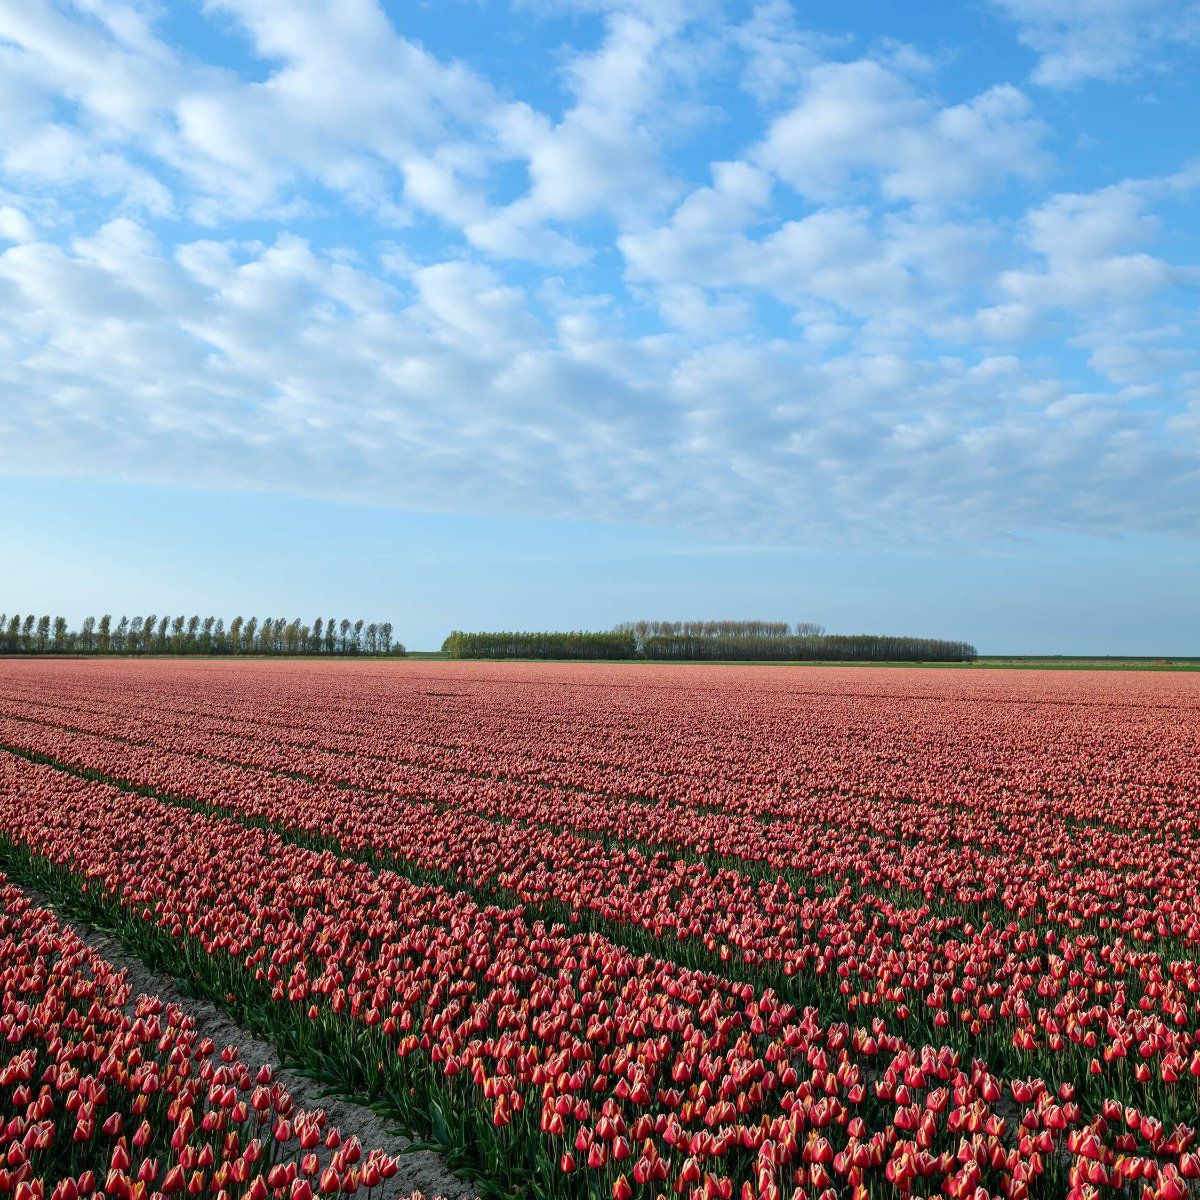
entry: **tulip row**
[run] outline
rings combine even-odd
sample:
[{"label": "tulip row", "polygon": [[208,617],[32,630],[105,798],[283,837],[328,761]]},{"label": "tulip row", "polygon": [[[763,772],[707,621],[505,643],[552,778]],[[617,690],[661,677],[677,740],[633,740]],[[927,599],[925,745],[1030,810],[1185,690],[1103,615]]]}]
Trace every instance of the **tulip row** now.
[{"label": "tulip row", "polygon": [[351,1196],[380,1189],[397,1174],[397,1161],[380,1151],[365,1152],[355,1137],[345,1138],[321,1113],[298,1110],[268,1065],[252,1073],[232,1045],[220,1048],[196,1030],[187,1014],[153,996],[133,996],[127,978],[0,874],[0,1031],[5,1047],[0,1078],[0,1193],[21,1200],[77,1200],[92,1197],[140,1200],[177,1195],[254,1200],[312,1200],[314,1194]]},{"label": "tulip row", "polygon": [[[725,857],[770,871],[853,877],[866,886],[914,894],[934,903],[989,905],[1015,916],[1062,924],[1067,930],[1113,931],[1142,943],[1200,940],[1200,908],[1192,889],[1180,885],[1200,866],[1200,836],[1193,821],[1162,847],[1162,813],[1139,786],[1133,818],[1097,824],[1041,781],[1031,791],[1020,761],[1006,774],[995,768],[958,779],[954,788],[930,795],[928,786],[899,795],[880,772],[861,786],[848,786],[844,778],[809,779],[802,789],[763,786],[762,772],[744,777],[735,811],[688,805],[687,798],[698,783],[710,799],[720,796],[721,781],[697,769],[681,790],[677,771],[659,771],[656,799],[631,798],[619,770],[588,769],[586,783],[552,785],[521,768],[522,755],[491,769],[443,745],[393,735],[385,717],[360,727],[360,735],[312,733],[300,712],[295,727],[260,716],[240,723],[204,712],[211,698],[204,694],[202,707],[166,715],[113,704],[99,711],[79,700],[25,701],[18,712],[148,744],[277,771],[298,772],[322,782],[400,792],[516,820],[573,828],[644,845],[708,854],[717,846]],[[1100,795],[1110,819],[1122,816],[1117,797]],[[389,730],[390,752],[380,754],[373,728]],[[936,756],[926,763],[928,777],[941,779],[944,763]],[[460,723],[448,719],[441,736],[458,739]],[[525,724],[543,728],[545,713],[525,713]],[[921,762],[927,756],[908,747],[905,762]],[[1091,775],[1084,773],[1087,788],[1104,793]],[[1169,793],[1177,816],[1181,805],[1177,788]],[[627,742],[645,742],[630,728]]]},{"label": "tulip row", "polygon": [[[371,668],[349,673],[293,665],[257,675],[251,685],[226,667],[139,670],[135,675],[147,711],[220,721],[233,733],[267,729],[360,757],[417,745],[438,751],[445,766],[593,789],[601,779],[615,792],[709,804],[725,799],[777,811],[778,802],[831,788],[839,794],[914,799],[919,807],[978,803],[990,810],[1016,794],[1034,811],[1053,811],[1064,802],[1079,818],[1124,824],[1128,815],[1189,826],[1178,800],[1196,793],[1187,762],[1197,748],[1197,729],[1186,719],[1197,703],[1195,677],[1055,673],[983,674],[772,668],[673,669],[464,666],[413,663],[402,673]],[[113,676],[104,663],[11,680],[4,692],[18,699],[104,708]]]},{"label": "tulip row", "polygon": [[1200,1062],[1194,1001],[1200,982],[1192,960],[1168,962],[1160,954],[1101,942],[1091,932],[1055,938],[1015,923],[973,925],[966,917],[895,904],[868,891],[807,895],[802,888],[662,855],[646,856],[560,830],[482,818],[434,804],[244,769],[225,761],[10,720],[0,722],[0,739],[41,747],[61,761],[193,801],[324,839],[319,843],[431,879],[504,889],[510,898],[546,905],[554,916],[594,916],[592,923],[638,949],[665,950],[691,963],[711,965],[851,1017],[879,1013],[918,1035],[984,1053],[1006,1071],[1030,1070],[1068,1076],[1111,1075],[1154,1111],[1173,1112],[1182,1086],[1193,1095]]},{"label": "tulip row", "polygon": [[[669,850],[763,876],[803,876],[892,894],[900,902],[917,898],[944,908],[986,910],[1060,924],[1069,931],[1116,931],[1139,942],[1159,942],[1164,935],[1192,941],[1197,934],[1196,899],[1179,881],[1200,863],[1200,840],[1192,836],[1162,851],[1148,866],[1142,836],[1088,828],[1065,841],[1060,828],[1000,829],[976,809],[942,810],[938,821],[926,815],[917,830],[912,803],[861,800],[820,794],[808,798],[805,808],[781,803],[792,815],[768,820],[740,813],[708,813],[601,792],[523,786],[491,777],[447,771],[409,760],[381,763],[359,756],[208,730],[206,718],[114,717],[73,713],[71,725],[27,714],[51,707],[30,705],[17,721],[56,732],[92,734],[166,755],[202,758],[315,783],[422,799],[456,811],[471,810],[486,818],[588,835],[647,852]],[[11,739],[17,744],[36,744],[36,732],[17,729]]]},{"label": "tulip row", "polygon": [[315,1059],[336,1056],[355,1084],[385,1097],[431,1128],[487,1154],[497,1184],[534,1186],[549,1195],[686,1195],[693,1200],[886,1194],[1013,1197],[1145,1184],[1150,1197],[1181,1200],[1200,1168],[1190,1127],[1166,1124],[1114,1100],[1085,1112],[1070,1085],[999,1077],[945,1048],[913,1047],[877,1023],[867,1028],[821,1022],[768,993],[627,952],[598,938],[527,923],[520,910],[480,909],[464,897],[291,845],[269,832],[198,814],[184,825],[170,806],[0,754],[0,830],[8,840],[10,867],[103,916],[146,956],[165,958],[210,993],[261,1015],[278,1040]]}]

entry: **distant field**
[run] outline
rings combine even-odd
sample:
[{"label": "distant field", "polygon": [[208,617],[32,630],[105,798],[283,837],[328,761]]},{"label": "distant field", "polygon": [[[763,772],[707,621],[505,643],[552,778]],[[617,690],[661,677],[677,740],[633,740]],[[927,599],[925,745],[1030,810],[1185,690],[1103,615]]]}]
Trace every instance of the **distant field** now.
[{"label": "distant field", "polygon": [[1008,669],[1034,668],[1039,669],[1162,671],[1200,670],[1200,658],[1140,657],[1095,656],[1089,657],[1054,656],[982,656],[973,664],[958,664],[963,666]]},{"label": "distant field", "polygon": [[[805,660],[764,661],[760,660],[708,660],[686,661],[607,660],[607,665],[622,666],[738,667],[742,666],[773,667],[884,668],[974,670],[994,669],[1009,670],[1157,671],[1161,672],[1200,671],[1200,657],[1066,656],[981,656],[972,662],[948,662]],[[541,662],[572,663],[583,666],[599,664],[587,660],[567,659],[452,659],[441,651],[408,651],[404,656],[364,654],[335,659],[320,655],[135,655],[92,656],[80,654],[32,655],[13,654],[0,656],[0,662],[33,661],[134,661],[168,663],[175,661],[254,662],[342,661],[349,663],[458,662],[467,663],[507,662]]]},{"label": "distant field", "polygon": [[[928,668],[963,669],[967,670],[992,669],[1112,670],[1133,671],[1200,671],[1200,658],[1093,656],[1088,657],[1062,656],[1032,656],[981,656],[973,662],[859,662],[804,660],[773,662],[762,662],[751,660],[724,660],[719,662],[643,663],[625,665],[728,666],[794,666]],[[442,652],[410,651],[405,657],[410,660],[433,661],[451,661]],[[527,661],[529,660],[460,660],[462,661]]]}]

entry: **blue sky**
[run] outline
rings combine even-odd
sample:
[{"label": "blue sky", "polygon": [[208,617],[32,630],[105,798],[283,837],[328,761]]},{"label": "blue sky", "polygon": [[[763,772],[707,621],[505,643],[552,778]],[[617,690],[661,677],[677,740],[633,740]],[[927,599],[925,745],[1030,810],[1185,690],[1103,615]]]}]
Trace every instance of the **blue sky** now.
[{"label": "blue sky", "polygon": [[596,626],[635,616],[751,616],[820,620],[831,628],[970,637],[984,650],[1199,654],[1200,560],[1200,205],[1200,5],[1193,0],[985,0],[940,6],[585,0],[380,4],[376,0],[0,1],[0,495],[8,609],[259,612],[389,617],[409,645],[434,646],[451,626]]}]

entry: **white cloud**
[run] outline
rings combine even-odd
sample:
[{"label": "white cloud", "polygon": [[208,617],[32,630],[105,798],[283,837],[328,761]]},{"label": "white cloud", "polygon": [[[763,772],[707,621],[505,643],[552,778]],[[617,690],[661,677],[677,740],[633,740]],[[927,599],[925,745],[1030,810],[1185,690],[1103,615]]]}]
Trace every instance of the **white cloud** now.
[{"label": "white cloud", "polygon": [[804,196],[826,202],[878,192],[887,200],[940,203],[961,200],[986,183],[1000,182],[1007,176],[1034,178],[1046,167],[1040,144],[1044,127],[1033,115],[1028,99],[1012,85],[996,85],[963,104],[944,106],[920,90],[907,74],[871,58],[847,63],[824,63],[809,71],[800,102],[773,122],[753,156]]},{"label": "white cloud", "polygon": [[1033,75],[1039,84],[1054,87],[1071,87],[1092,79],[1110,80],[1153,72],[1162,53],[1170,48],[1200,44],[1200,5],[1194,0],[992,0],[995,5],[1018,25],[1020,40],[1039,56]]},{"label": "white cloud", "polygon": [[11,205],[0,205],[0,239],[16,242],[32,241],[37,235],[35,227],[26,215],[17,208]]},{"label": "white cloud", "polygon": [[501,100],[492,85],[459,63],[444,63],[394,31],[375,0],[312,0],[284,4],[271,0],[210,0],[206,12],[237,22],[271,70],[257,82],[182,57],[156,38],[150,26],[131,9],[116,4],[99,9],[100,19],[88,22],[45,1],[28,3],[0,0],[0,33],[25,96],[60,95],[77,104],[91,125],[86,134],[44,121],[30,99],[5,151],[6,169],[51,183],[93,181],[105,195],[124,194],[128,204],[161,216],[170,210],[169,191],[137,161],[149,154],[169,173],[186,181],[192,217],[214,224],[230,217],[277,215],[313,209],[296,191],[314,181],[396,226],[406,221],[396,198],[407,189],[410,201],[459,223],[481,219],[481,204],[470,200],[472,182],[492,160],[513,154],[512,130],[528,119],[526,107]]},{"label": "white cloud", "polygon": [[683,288],[729,289],[742,288],[765,292],[795,309],[802,324],[827,324],[827,314],[819,307],[810,320],[813,302],[832,306],[858,318],[894,323],[928,323],[970,286],[985,261],[991,231],[987,226],[909,214],[877,214],[865,206],[825,206],[801,218],[780,223],[770,209],[771,187],[765,172],[745,162],[713,164],[713,185],[697,189],[685,198],[662,226],[618,239],[632,280],[656,285],[664,313],[675,321],[676,297]]},{"label": "white cloud", "polygon": [[[179,471],[209,487],[262,486],[436,508],[650,519],[714,531],[806,539],[887,521],[918,540],[922,529],[978,535],[997,520],[1045,528],[1095,527],[1118,516],[1126,528],[1146,527],[1168,502],[1182,513],[1180,488],[1197,455],[1155,447],[1151,425],[1110,396],[1098,421],[1096,410],[1050,409],[1062,390],[1029,409],[1030,372],[1012,355],[968,361],[866,352],[849,344],[828,358],[802,343],[753,344],[721,333],[704,346],[623,335],[595,304],[550,324],[536,315],[530,296],[477,263],[453,261],[411,268],[399,287],[382,284],[372,272],[285,236],[266,248],[194,242],[171,254],[135,222],[118,220],[64,248],[31,242],[0,254],[0,338],[17,350],[0,365],[7,421],[22,429],[20,443],[4,438],[5,468],[110,473],[115,461],[140,478],[168,478]],[[1118,458],[1130,444],[1138,451],[1118,472],[1130,489],[1119,502],[1091,473],[1091,463]]]},{"label": "white cloud", "polygon": [[974,316],[974,327],[986,341],[1009,341],[1025,339],[1036,329],[1037,311],[1033,305],[1012,302],[990,306],[979,310]]},{"label": "white cloud", "polygon": [[1177,265],[1144,249],[1158,234],[1158,220],[1146,210],[1154,193],[1177,187],[1176,180],[1128,181],[1093,193],[1056,195],[1027,214],[1024,238],[1040,259],[1039,266],[1007,270],[998,281],[1014,304],[997,306],[1002,312],[1015,307],[1027,321],[1037,312],[1055,308],[1069,312],[1075,330],[1074,343],[1090,350],[1089,363],[1096,371],[1119,384],[1157,383],[1194,365],[1195,350],[1180,344],[1181,332],[1164,319],[1163,303],[1177,287],[1200,284],[1200,267]]},{"label": "white cloud", "polygon": [[[8,171],[50,184],[90,182],[108,196],[122,196],[128,210],[167,215],[173,207],[168,188],[139,163],[148,154],[187,186],[189,217],[209,225],[249,217],[285,219],[321,211],[307,193],[314,182],[396,229],[405,226],[415,210],[464,231],[470,243],[500,257],[527,257],[565,266],[584,262],[590,252],[548,225],[600,214],[634,224],[646,208],[667,202],[679,190],[661,164],[662,135],[689,107],[672,93],[692,68],[691,50],[678,41],[688,18],[665,5],[612,7],[599,48],[570,57],[562,74],[574,101],[558,121],[506,96],[464,64],[439,59],[395,30],[376,0],[207,0],[206,12],[239,26],[269,70],[259,82],[185,59],[158,39],[145,20],[114,4],[89,23],[45,0],[0,0],[0,46],[11,44],[24,98],[43,96],[5,152]],[[500,205],[489,199],[490,176],[502,163],[521,163],[530,183],[523,197]],[[53,94],[71,98],[95,125],[87,136],[39,118]]]},{"label": "white cloud", "polygon": [[148,26],[136,10],[127,6],[91,6],[97,21],[80,20],[80,12],[63,11],[52,4],[14,0],[0,0],[0,38],[23,49],[28,60],[38,64],[37,78],[45,87],[54,87],[84,107],[98,122],[143,133],[151,132],[157,112],[174,89],[175,56],[150,34]]},{"label": "white cloud", "polygon": [[744,57],[745,63],[741,77],[741,86],[765,104],[776,101],[800,81],[805,73],[820,61],[821,53],[833,39],[801,28],[796,12],[788,0],[765,0],[755,5],[749,19],[731,29],[728,36]]},{"label": "white cloud", "polygon": [[[526,122],[523,130],[530,184],[526,194],[469,231],[474,244],[500,253],[526,249],[533,243],[532,233],[547,222],[568,222],[604,214],[623,226],[639,224],[673,198],[680,189],[662,166],[661,131],[676,118],[676,107],[667,89],[689,65],[687,54],[676,42],[687,20],[670,6],[619,6],[607,16],[603,41],[594,52],[574,55],[565,71],[575,102],[556,123]],[[552,262],[570,261],[562,243],[551,244]]]},{"label": "white cloud", "polygon": [[1168,262],[1136,249],[1151,239],[1156,231],[1156,220],[1145,212],[1146,202],[1141,185],[1126,183],[1088,194],[1064,194],[1055,196],[1029,213],[1026,224],[1028,245],[1044,260],[1042,269],[1007,271],[1001,278],[1002,287],[1017,300],[1028,305],[1085,308],[1107,301],[1126,303],[1146,297],[1171,284],[1174,270]]},{"label": "white cloud", "polygon": [[1168,243],[1197,172],[1072,191],[1065,160],[1052,195],[1045,193],[1048,129],[1026,93],[989,78],[947,100],[938,63],[903,45],[853,49],[807,30],[785,0],[763,0],[736,26],[719,5],[603,0],[521,7],[521,34],[543,11],[580,41],[498,79],[408,37],[376,0],[208,0],[211,35],[232,40],[222,61],[167,43],[162,8],[113,0],[0,0],[0,469],[190,480],[206,486],[272,488],[432,508],[666,522],[739,538],[991,536],[999,529],[1197,527],[1186,484],[1197,468],[1195,318],[1174,293],[1200,279]]},{"label": "white cloud", "polygon": [[461,262],[448,262],[419,269],[414,274],[424,316],[428,317],[436,335],[460,354],[501,360],[526,348],[537,337],[538,325],[526,309],[525,299],[519,289],[502,285],[492,272],[480,266]]}]

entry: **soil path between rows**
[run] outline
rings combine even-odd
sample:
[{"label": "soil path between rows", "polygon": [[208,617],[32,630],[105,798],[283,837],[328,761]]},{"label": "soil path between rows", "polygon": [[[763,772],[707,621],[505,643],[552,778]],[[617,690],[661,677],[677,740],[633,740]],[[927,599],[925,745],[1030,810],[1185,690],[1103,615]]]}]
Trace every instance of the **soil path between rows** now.
[{"label": "soil path between rows", "polygon": [[418,1190],[428,1197],[444,1197],[448,1200],[478,1200],[478,1189],[452,1173],[442,1157],[432,1150],[411,1149],[413,1142],[371,1108],[327,1093],[321,1084],[282,1064],[275,1048],[234,1023],[229,1016],[203,998],[185,993],[171,977],[150,971],[140,959],[129,953],[116,938],[64,914],[53,902],[39,892],[22,884],[20,890],[34,906],[51,911],[64,929],[69,929],[110,964],[126,972],[135,998],[139,993],[158,997],[165,1003],[177,1005],[192,1017],[197,1029],[220,1046],[236,1045],[240,1060],[254,1072],[264,1063],[271,1066],[276,1080],[283,1085],[297,1106],[307,1110],[322,1109],[345,1138],[355,1134],[365,1150],[380,1149],[397,1159],[398,1173],[373,1193],[380,1200],[396,1200]]}]

